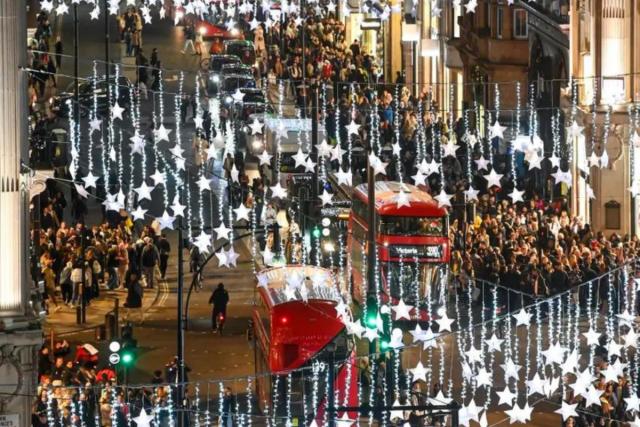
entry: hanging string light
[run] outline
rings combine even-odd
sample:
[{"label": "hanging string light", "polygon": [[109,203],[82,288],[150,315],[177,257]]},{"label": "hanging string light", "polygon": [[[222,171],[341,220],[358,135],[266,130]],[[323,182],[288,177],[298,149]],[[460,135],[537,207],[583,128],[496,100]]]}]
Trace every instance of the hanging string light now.
[{"label": "hanging string light", "polygon": [[516,149],[515,144],[516,139],[520,136],[521,124],[520,125],[521,117],[521,90],[520,83],[518,80],[516,83],[516,115],[515,126],[516,124],[515,138],[512,138],[510,143],[511,147],[511,173],[513,180],[513,185],[516,189],[517,181],[516,170],[515,163],[516,165],[515,153]]},{"label": "hanging string light", "polygon": [[252,423],[252,419],[251,414],[253,413],[252,404],[253,397],[252,394],[252,381],[251,377],[248,377],[247,381],[246,394],[246,412],[247,416],[246,419],[246,425],[247,427],[251,427]]},{"label": "hanging string light", "polygon": [[595,152],[596,143],[597,123],[597,101],[598,85],[597,80],[595,77],[593,80],[593,88],[592,111],[592,118],[591,141],[591,152]]}]

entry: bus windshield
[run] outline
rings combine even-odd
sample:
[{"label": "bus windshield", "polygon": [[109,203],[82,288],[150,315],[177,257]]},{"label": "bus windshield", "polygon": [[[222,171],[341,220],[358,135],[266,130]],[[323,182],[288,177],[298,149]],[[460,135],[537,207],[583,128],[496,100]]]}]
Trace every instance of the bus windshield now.
[{"label": "bus windshield", "polygon": [[442,269],[437,265],[414,262],[416,263],[409,262],[403,263],[393,262],[384,264],[384,268],[386,275],[386,281],[392,286],[388,290],[391,297],[395,299],[401,299],[410,305],[419,305],[430,296],[436,300],[439,294],[442,283]]},{"label": "bus windshield", "polygon": [[380,234],[391,235],[416,236],[436,236],[440,237],[445,236],[445,217],[407,217],[381,216],[379,219],[379,230]]}]

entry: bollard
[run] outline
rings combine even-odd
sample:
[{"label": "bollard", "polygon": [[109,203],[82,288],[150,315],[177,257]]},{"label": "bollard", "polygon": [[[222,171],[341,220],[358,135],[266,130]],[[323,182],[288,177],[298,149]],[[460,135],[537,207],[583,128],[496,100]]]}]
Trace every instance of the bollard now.
[{"label": "bollard", "polygon": [[[116,327],[115,328],[116,334],[118,334],[119,330],[119,298],[115,298],[114,304],[114,308],[113,312],[115,317],[115,323]],[[120,335],[116,335],[114,338],[118,338],[119,336]]]},{"label": "bollard", "polygon": [[105,337],[110,341],[118,338],[118,326],[115,322],[115,316],[113,312],[110,312],[105,315],[105,320],[104,324],[106,330]]}]

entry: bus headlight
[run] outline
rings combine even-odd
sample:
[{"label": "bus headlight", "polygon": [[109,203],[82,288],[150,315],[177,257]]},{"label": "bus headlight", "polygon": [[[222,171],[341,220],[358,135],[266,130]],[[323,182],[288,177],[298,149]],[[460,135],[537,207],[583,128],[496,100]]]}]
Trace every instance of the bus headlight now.
[{"label": "bus headlight", "polygon": [[253,149],[256,151],[260,150],[262,147],[262,142],[261,140],[256,138],[256,139],[253,140],[252,145]]},{"label": "bus headlight", "polygon": [[206,35],[207,31],[206,27],[204,26],[200,26],[198,30],[199,34],[203,36]]},{"label": "bus headlight", "polygon": [[325,242],[323,245],[323,249],[327,252],[331,253],[334,252],[335,248],[335,247],[334,243],[329,241],[330,242]]}]

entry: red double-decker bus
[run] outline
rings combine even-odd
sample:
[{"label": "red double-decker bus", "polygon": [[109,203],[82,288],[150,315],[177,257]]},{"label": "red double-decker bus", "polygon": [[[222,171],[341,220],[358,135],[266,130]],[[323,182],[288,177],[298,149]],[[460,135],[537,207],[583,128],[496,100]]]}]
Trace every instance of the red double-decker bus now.
[{"label": "red double-decker bus", "polygon": [[[253,314],[253,326],[255,341],[256,394],[262,406],[270,406],[275,413],[279,413],[278,402],[284,402],[288,393],[294,394],[292,401],[292,412],[299,418],[309,414],[309,401],[303,402],[304,396],[312,396],[311,371],[303,368],[311,366],[314,361],[326,360],[344,361],[352,355],[354,350],[353,342],[347,338],[345,326],[336,309],[338,303],[342,300],[335,275],[330,270],[315,266],[299,265],[288,265],[261,270],[257,275],[258,291]],[[347,362],[336,368],[334,384],[335,390],[344,394],[342,399],[353,406],[357,397],[357,368]],[[314,414],[322,410],[325,400],[321,393],[316,401],[316,408],[311,408]],[[283,377],[292,379],[291,390],[287,389]],[[326,383],[319,390],[326,393]]]},{"label": "red double-decker bus", "polygon": [[[414,307],[411,311],[411,320],[429,321],[427,301],[438,296],[450,257],[450,244],[448,236],[448,213],[426,192],[413,185],[390,181],[378,181],[375,185],[375,206],[377,222],[376,233],[376,243],[380,275],[381,291],[385,298],[390,298],[395,305],[401,297],[406,304]],[[349,219],[348,249],[351,257],[352,295],[357,302],[364,304],[366,297],[366,269],[368,221],[368,191],[367,184],[361,184],[353,190],[351,211]],[[399,192],[405,192],[408,204],[398,202]]]}]

